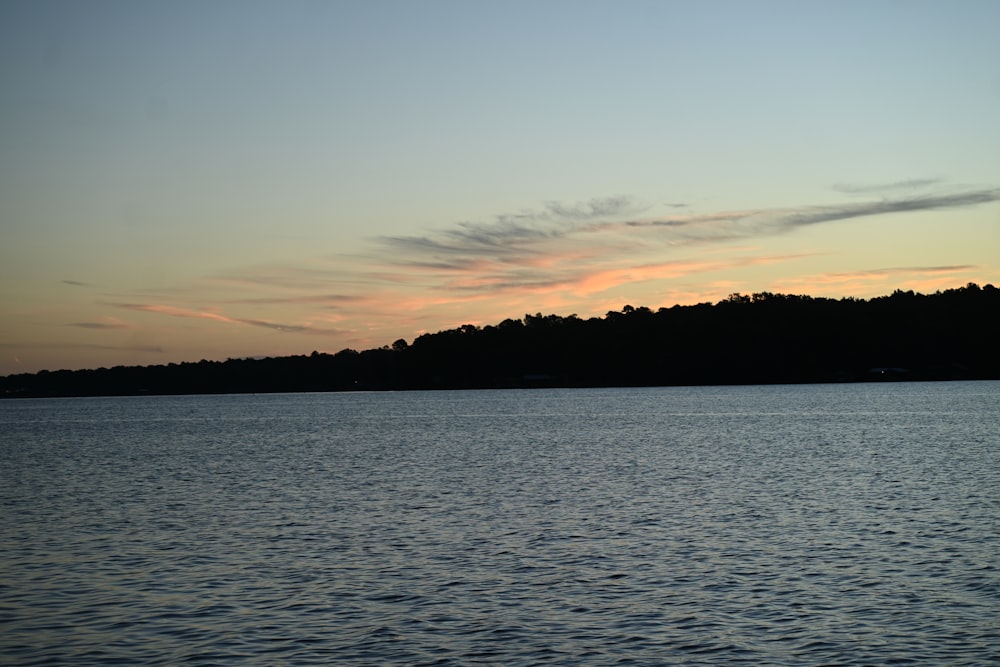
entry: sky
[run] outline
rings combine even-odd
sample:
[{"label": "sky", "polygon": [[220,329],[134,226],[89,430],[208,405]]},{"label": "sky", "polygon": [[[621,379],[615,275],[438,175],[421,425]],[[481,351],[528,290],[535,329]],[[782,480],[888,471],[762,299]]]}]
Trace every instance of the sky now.
[{"label": "sky", "polygon": [[6,0],[0,4],[0,374],[370,349],[468,323],[483,326],[530,313],[599,316],[627,305],[660,308],[762,292],[867,298],[900,289],[926,292],[1000,280],[1000,1],[656,1],[234,0],[151,2],[128,0]]}]

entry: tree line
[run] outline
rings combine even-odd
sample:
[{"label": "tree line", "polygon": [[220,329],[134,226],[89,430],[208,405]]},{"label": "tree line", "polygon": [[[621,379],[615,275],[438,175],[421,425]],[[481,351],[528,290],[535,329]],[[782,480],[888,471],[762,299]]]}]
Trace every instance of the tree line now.
[{"label": "tree line", "polygon": [[769,293],[733,294],[721,302],[653,309],[627,305],[602,317],[583,318],[539,313],[480,327],[471,324],[419,336],[411,343],[401,339],[380,348],[258,359],[236,359],[11,375],[0,378],[0,397],[17,397],[483,388],[801,383],[887,380],[1000,379],[1000,288],[973,284],[928,295],[900,290],[883,297],[834,299]]}]

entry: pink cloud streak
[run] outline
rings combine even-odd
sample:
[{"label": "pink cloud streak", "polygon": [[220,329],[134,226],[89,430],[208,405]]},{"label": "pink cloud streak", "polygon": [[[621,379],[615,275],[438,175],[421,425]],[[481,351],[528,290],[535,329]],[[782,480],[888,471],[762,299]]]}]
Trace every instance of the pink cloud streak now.
[{"label": "pink cloud streak", "polygon": [[264,320],[232,317],[209,311],[201,311],[160,304],[143,304],[117,303],[112,305],[122,308],[142,312],[147,312],[181,318],[204,319],[231,324],[236,324],[266,328],[281,332],[329,335],[335,335],[343,333],[339,330],[314,327],[310,325],[293,325],[277,323]]}]

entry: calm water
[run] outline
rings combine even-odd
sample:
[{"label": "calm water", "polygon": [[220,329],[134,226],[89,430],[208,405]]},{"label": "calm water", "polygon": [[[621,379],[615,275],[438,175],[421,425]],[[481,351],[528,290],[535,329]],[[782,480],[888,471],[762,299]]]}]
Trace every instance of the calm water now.
[{"label": "calm water", "polygon": [[0,401],[0,662],[7,664],[513,665],[702,664],[997,664],[1000,650],[1000,383],[967,383],[167,397]]}]

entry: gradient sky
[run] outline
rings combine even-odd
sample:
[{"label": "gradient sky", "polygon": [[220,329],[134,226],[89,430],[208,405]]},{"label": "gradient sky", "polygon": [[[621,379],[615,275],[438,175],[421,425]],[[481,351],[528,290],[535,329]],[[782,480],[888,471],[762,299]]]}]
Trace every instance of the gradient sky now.
[{"label": "gradient sky", "polygon": [[729,293],[778,292],[842,298],[1000,282],[1000,2],[556,1],[103,1],[6,0],[0,4],[0,374],[372,348],[467,323],[484,325],[537,312],[588,317],[629,305],[657,307],[724,299]]}]

